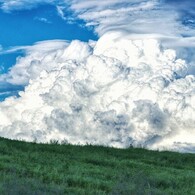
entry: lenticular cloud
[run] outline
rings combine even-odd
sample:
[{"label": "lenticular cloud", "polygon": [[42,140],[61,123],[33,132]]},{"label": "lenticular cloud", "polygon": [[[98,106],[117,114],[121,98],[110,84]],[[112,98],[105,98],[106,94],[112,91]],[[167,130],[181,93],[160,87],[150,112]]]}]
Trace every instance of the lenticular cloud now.
[{"label": "lenticular cloud", "polygon": [[34,53],[30,53],[18,62],[19,64],[15,66],[15,71],[28,58],[29,66],[25,66],[31,76],[31,70],[35,70],[38,62],[39,67],[43,67],[39,73],[33,74],[33,78],[29,76],[30,81],[24,92],[20,92],[20,98],[11,97],[0,103],[0,136],[17,139],[23,139],[29,141],[47,142],[52,139],[61,140],[65,140],[73,144],[82,144],[91,143],[117,147],[142,146],[152,149],[166,149],[191,152],[195,152],[195,77],[187,74],[188,66],[183,59],[178,59],[174,50],[166,49],[162,49],[158,41],[150,39],[135,40],[131,40],[127,38],[122,38],[116,33],[108,33],[100,38],[97,42],[84,43],[79,41],[74,41],[68,45],[51,52],[47,51],[43,52],[41,56],[34,56],[35,60],[29,61]]}]

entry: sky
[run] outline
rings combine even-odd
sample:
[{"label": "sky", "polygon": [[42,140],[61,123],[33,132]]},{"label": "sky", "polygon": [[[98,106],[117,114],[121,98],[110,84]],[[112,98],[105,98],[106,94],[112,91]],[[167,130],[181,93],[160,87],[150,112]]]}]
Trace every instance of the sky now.
[{"label": "sky", "polygon": [[85,143],[99,144],[118,147],[126,147],[131,144],[137,146],[141,145],[153,149],[167,149],[185,152],[195,152],[195,97],[195,6],[192,0],[109,0],[105,1],[93,0],[0,0],[0,116],[2,120],[0,124],[0,136],[16,139],[24,139],[28,141],[36,140],[40,142],[46,142],[52,139],[66,140],[72,144]]}]

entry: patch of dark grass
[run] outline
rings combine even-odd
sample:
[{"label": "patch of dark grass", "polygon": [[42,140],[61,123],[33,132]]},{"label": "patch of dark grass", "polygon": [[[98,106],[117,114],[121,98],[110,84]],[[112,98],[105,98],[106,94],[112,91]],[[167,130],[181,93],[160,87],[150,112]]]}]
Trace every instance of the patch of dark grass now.
[{"label": "patch of dark grass", "polygon": [[62,195],[64,194],[64,190],[59,187],[61,186],[54,185],[52,184],[48,186],[48,185],[37,179],[25,178],[27,177],[21,178],[16,175],[17,174],[12,174],[12,175],[1,182],[1,189],[0,193],[3,195],[51,195],[55,194]]},{"label": "patch of dark grass", "polygon": [[136,172],[138,173],[130,174],[124,173],[119,179],[115,186],[114,186],[110,195],[125,195],[129,194],[136,195],[166,195],[166,193],[158,189],[154,181],[153,181],[142,172]]}]

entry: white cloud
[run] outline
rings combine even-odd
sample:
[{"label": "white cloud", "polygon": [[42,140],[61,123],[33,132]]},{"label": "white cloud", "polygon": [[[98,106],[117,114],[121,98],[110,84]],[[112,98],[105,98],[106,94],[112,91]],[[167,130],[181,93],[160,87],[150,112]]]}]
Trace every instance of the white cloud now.
[{"label": "white cloud", "polygon": [[[182,59],[177,59],[175,51],[170,49],[166,50],[162,49],[158,41],[151,39],[133,40],[126,37],[120,37],[120,33],[109,33],[100,38],[97,43],[92,42],[88,43],[74,41],[69,44],[52,51],[48,50],[42,52],[38,55],[41,44],[33,49],[29,50],[28,55],[21,60],[17,68],[18,72],[23,69],[18,68],[23,66],[25,70],[29,71],[30,84],[26,87],[25,92],[20,92],[20,98],[10,98],[5,101],[0,103],[0,135],[6,137],[31,141],[35,139],[41,142],[46,142],[52,139],[66,140],[71,143],[76,144],[83,144],[87,143],[108,145],[118,147],[126,147],[132,144],[139,146],[140,145],[154,149],[158,148],[163,149],[170,149],[188,152],[194,152],[195,128],[195,121],[193,116],[195,115],[195,76],[185,76],[188,65]],[[42,70],[36,71],[38,67]],[[37,62],[32,63],[33,59]]]},{"label": "white cloud", "polygon": [[59,15],[62,19],[66,19],[64,15],[63,8],[64,10],[64,6],[56,6],[57,11]]},{"label": "white cloud", "polygon": [[40,17],[36,17],[33,19],[47,24],[50,24],[53,23],[46,18]]},{"label": "white cloud", "polygon": [[72,0],[70,3],[69,9],[73,11],[73,12],[76,17],[85,21],[87,26],[95,26],[95,30],[100,36],[107,32],[112,31],[120,31],[124,33],[133,34],[142,34],[143,36],[146,34],[158,34],[158,38],[170,39],[179,46],[184,46],[186,45],[194,47],[194,43],[192,43],[186,39],[182,39],[182,35],[188,36],[194,39],[195,35],[194,29],[192,29],[188,26],[182,24],[182,20],[181,15],[177,8],[170,7],[168,3],[163,3],[163,1],[157,0],[143,1],[145,0],[136,0],[130,1],[126,0],[120,1],[121,0],[103,1],[97,1],[95,0],[91,1]]}]

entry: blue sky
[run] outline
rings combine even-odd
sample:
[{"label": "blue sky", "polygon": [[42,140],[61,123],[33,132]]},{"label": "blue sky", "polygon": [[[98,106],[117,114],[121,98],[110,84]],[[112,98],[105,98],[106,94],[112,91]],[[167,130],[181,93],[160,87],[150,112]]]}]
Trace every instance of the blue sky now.
[{"label": "blue sky", "polygon": [[84,22],[79,21],[74,24],[69,24],[59,16],[57,12],[55,7],[51,5],[43,5],[35,9],[29,10],[24,10],[16,11],[9,13],[0,12],[0,25],[1,27],[0,42],[3,47],[17,46],[22,45],[30,45],[38,41],[54,39],[69,39],[67,40],[79,39],[83,41],[86,41],[90,39],[94,39],[95,37],[92,31],[90,31],[83,27],[82,29],[81,25],[84,26]]}]

